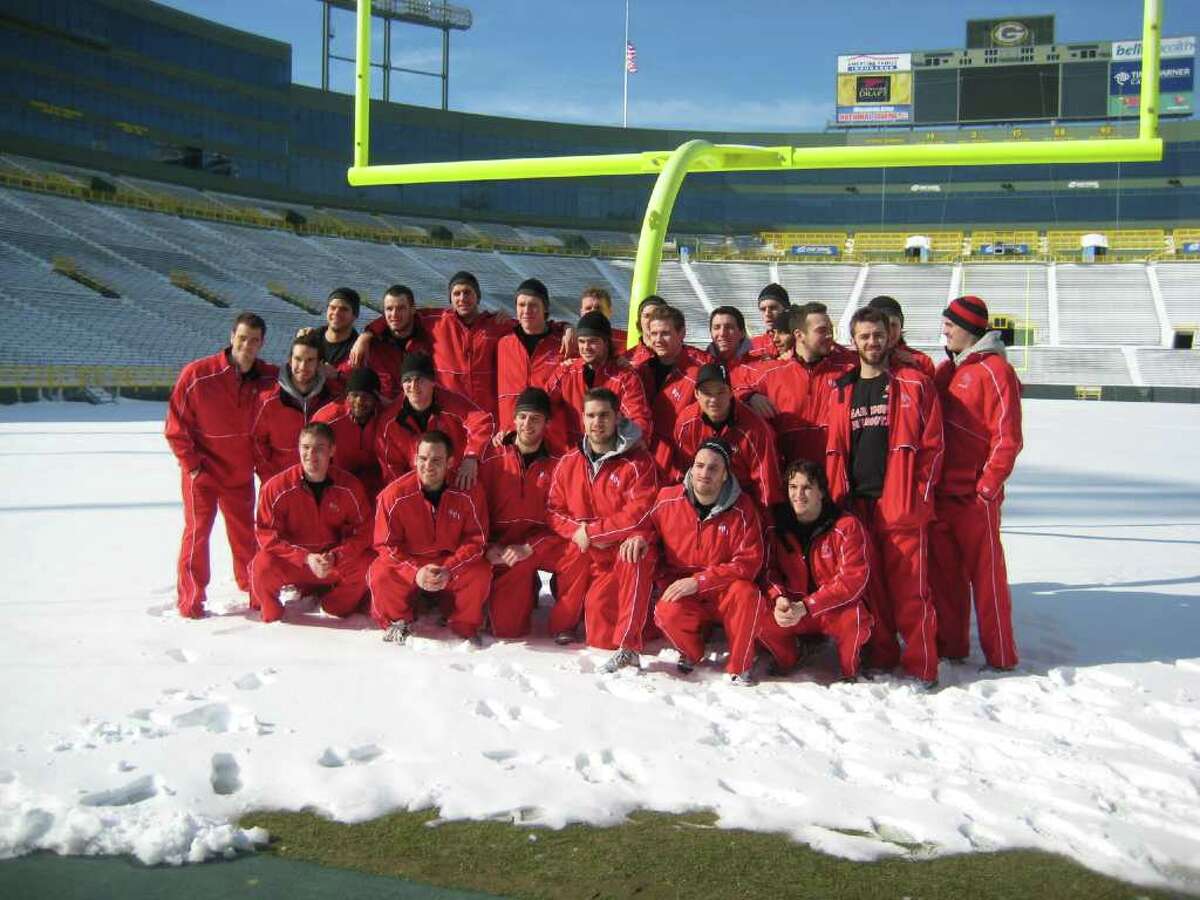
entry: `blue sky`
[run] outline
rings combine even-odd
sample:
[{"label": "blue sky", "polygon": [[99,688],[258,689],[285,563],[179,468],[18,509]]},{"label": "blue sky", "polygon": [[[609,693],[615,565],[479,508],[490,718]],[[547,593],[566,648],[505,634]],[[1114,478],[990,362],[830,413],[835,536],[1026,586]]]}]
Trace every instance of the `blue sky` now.
[{"label": "blue sky", "polygon": [[[1055,13],[1058,42],[1140,38],[1142,4],[1136,0],[1060,0],[1056,3],[960,2],[830,2],[762,0],[752,4],[703,0],[631,0],[631,39],[638,48],[639,73],[630,76],[630,126],[779,131],[820,129],[832,116],[836,55],[842,53],[963,47],[966,20],[1024,13]],[[463,3],[475,13],[473,29],[451,35],[450,106],[459,111],[597,124],[620,124],[624,3],[619,0],[475,0]],[[321,3],[306,0],[167,0],[168,6],[293,44],[293,80],[305,84],[320,84]],[[399,25],[393,31],[393,61],[411,68],[436,69],[440,64],[440,31]],[[1166,0],[1164,35],[1200,34],[1200,1]],[[404,75],[393,86],[393,99],[427,105],[440,103],[439,81]],[[352,56],[354,15],[335,10],[335,52]],[[348,90],[352,84],[349,64],[334,63],[333,87]]]}]

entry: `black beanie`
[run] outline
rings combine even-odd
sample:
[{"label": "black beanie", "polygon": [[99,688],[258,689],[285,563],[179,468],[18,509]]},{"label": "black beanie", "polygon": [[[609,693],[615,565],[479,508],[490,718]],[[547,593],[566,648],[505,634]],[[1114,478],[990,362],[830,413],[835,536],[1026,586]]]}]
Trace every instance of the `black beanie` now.
[{"label": "black beanie", "polygon": [[516,398],[514,412],[528,411],[539,413],[549,418],[551,406],[549,394],[543,389],[536,387],[526,387]]},{"label": "black beanie", "polygon": [[414,352],[406,355],[400,368],[400,377],[402,381],[409,375],[416,375],[432,380],[436,380],[434,365],[432,358],[424,352]]},{"label": "black beanie", "polygon": [[327,302],[331,301],[336,298],[341,299],[348,303],[351,307],[355,317],[359,315],[361,305],[361,301],[359,293],[353,289],[348,287],[338,287],[333,290],[328,297]]},{"label": "black beanie", "polygon": [[790,307],[791,304],[788,292],[782,285],[773,282],[766,285],[760,292],[757,299],[760,303],[763,299],[772,299],[777,301],[785,307]]},{"label": "black beanie", "polygon": [[540,299],[548,309],[550,299],[548,289],[542,281],[536,278],[528,278],[519,285],[515,293],[516,296],[525,295],[535,296]]},{"label": "black beanie", "polygon": [[373,393],[378,396],[380,388],[380,381],[378,375],[369,368],[363,367],[352,370],[346,382],[346,389],[347,393],[356,391]]},{"label": "black beanie", "polygon": [[728,385],[729,381],[728,374],[725,366],[715,363],[708,363],[700,367],[695,379],[695,383],[697,387],[709,381],[719,381]]},{"label": "black beanie", "polygon": [[581,316],[578,320],[576,326],[576,336],[581,337],[599,337],[611,340],[612,328],[610,321],[604,314],[598,311],[592,311]]},{"label": "black beanie", "polygon": [[474,291],[477,296],[482,296],[478,280],[475,275],[470,272],[464,270],[460,270],[451,277],[448,284],[448,292],[453,290],[455,285],[462,284],[469,285]]}]

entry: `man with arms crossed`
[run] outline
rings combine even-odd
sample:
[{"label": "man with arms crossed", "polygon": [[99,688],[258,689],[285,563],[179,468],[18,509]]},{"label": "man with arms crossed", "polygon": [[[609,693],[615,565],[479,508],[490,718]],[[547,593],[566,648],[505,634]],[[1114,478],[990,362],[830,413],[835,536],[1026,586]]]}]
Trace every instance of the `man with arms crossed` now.
[{"label": "man with arms crossed", "polygon": [[236,318],[228,347],[213,355],[188,364],[181,372],[170,395],[164,434],[180,465],[185,525],[178,566],[177,605],[180,614],[193,619],[202,617],[210,574],[208,543],[218,506],[222,512],[233,556],[234,574],[240,590],[249,591],[249,567],[254,554],[254,454],[251,432],[259,395],[278,375],[278,369],[258,359],[267,327],[260,316],[245,311]]},{"label": "man with arms crossed", "polygon": [[256,530],[259,548],[251,567],[251,606],[260,610],[263,623],[278,621],[285,610],[278,596],[285,585],[294,585],[303,594],[324,591],[319,601],[325,613],[343,618],[358,609],[366,592],[366,574],[371,561],[372,509],[358,480],[352,474],[331,464],[334,452],[334,433],[327,424],[314,422],[303,427],[298,440],[300,462],[266,481],[259,493]]},{"label": "man with arms crossed", "polygon": [[942,314],[948,359],[940,363],[935,378],[946,422],[946,457],[941,480],[936,490],[936,518],[931,531],[931,559],[938,619],[938,646],[941,657],[964,659],[969,653],[970,605],[973,596],[980,641],[989,667],[999,670],[1010,670],[1019,662],[1012,624],[1011,598],[1000,532],[1000,519],[1005,485],[1022,447],[1021,386],[997,331],[988,330],[989,318],[986,303],[973,295],[956,298]]}]

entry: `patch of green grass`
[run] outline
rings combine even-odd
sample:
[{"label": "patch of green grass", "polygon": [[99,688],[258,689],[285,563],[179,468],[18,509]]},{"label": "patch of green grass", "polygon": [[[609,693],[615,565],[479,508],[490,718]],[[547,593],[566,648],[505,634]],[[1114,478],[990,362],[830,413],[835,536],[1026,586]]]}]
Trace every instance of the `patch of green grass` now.
[{"label": "patch of green grass", "polygon": [[824,855],[780,835],[715,828],[712,814],[669,815],[639,812],[621,826],[606,828],[576,825],[558,831],[518,827],[505,822],[436,822],[436,812],[399,813],[357,825],[337,824],[310,813],[256,813],[243,817],[242,826],[265,826],[272,835],[271,851],[283,857],[382,875],[398,876],[430,884],[515,897],[544,898],[754,898],[917,898],[921,900],[1048,897],[1099,900],[1106,898],[1165,897],[1173,895],[1128,885],[1092,872],[1067,859],[1031,850],[914,860],[910,858],[861,863]]}]

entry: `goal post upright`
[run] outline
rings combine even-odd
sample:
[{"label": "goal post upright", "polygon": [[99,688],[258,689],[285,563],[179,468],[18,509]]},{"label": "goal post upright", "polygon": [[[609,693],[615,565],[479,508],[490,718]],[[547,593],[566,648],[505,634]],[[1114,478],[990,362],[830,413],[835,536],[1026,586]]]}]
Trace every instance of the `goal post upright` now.
[{"label": "goal post upright", "polygon": [[1159,76],[1162,0],[1143,0],[1143,28],[1138,137],[1132,138],[1015,142],[990,141],[968,144],[933,144],[885,146],[759,147],[710,143],[692,139],[674,150],[579,156],[545,157],[370,165],[369,144],[371,0],[358,0],[353,165],[347,172],[348,183],[354,187],[525,179],[635,175],[655,175],[656,180],[643,220],[630,289],[629,341],[637,341],[637,303],[657,289],[657,277],[671,213],[684,178],[690,172],[775,171],[790,170],[1097,163],[1161,161],[1164,146],[1158,132]]}]

